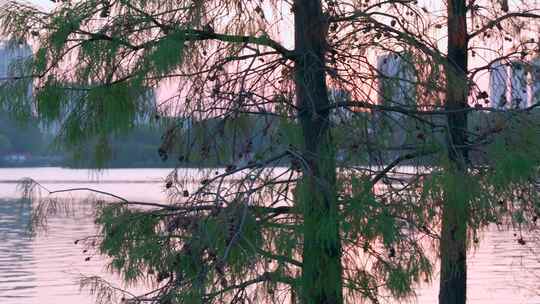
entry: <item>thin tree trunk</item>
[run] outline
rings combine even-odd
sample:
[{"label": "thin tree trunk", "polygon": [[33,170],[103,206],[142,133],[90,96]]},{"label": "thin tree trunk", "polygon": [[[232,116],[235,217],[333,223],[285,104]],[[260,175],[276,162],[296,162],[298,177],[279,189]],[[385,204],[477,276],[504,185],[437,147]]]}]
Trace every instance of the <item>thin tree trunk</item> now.
[{"label": "thin tree trunk", "polygon": [[468,90],[467,75],[467,58],[468,39],[465,0],[448,0],[448,59],[449,63],[446,67],[446,110],[453,111],[447,115],[448,125],[448,153],[451,164],[450,169],[454,177],[446,189],[445,200],[443,207],[440,250],[441,258],[441,268],[439,304],[464,304],[466,300],[467,267],[466,262],[467,225],[468,209],[467,204],[458,193],[464,189],[459,185],[464,182],[468,160],[468,152],[466,147],[467,115],[465,111],[458,111],[467,107]]},{"label": "thin tree trunk", "polygon": [[309,304],[339,304],[343,302],[342,291],[341,243],[339,235],[339,225],[336,195],[336,171],[334,147],[329,127],[328,110],[322,112],[329,104],[324,68],[327,28],[327,23],[322,11],[321,0],[294,0],[295,24],[295,43],[296,57],[295,68],[296,98],[304,140],[303,155],[306,165],[303,171],[303,180],[299,186],[297,203],[301,209],[304,217],[302,282],[300,292],[301,303]]}]

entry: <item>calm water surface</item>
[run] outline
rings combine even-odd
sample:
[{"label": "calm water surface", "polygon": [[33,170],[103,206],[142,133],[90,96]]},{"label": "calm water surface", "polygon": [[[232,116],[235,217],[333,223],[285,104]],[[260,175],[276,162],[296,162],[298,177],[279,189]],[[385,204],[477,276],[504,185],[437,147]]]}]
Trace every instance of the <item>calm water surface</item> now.
[{"label": "calm water surface", "polygon": [[[85,291],[80,291],[78,281],[81,275],[102,275],[114,282],[121,282],[118,278],[106,271],[104,258],[83,251],[84,247],[74,244],[75,240],[96,233],[91,208],[84,208],[73,217],[55,216],[49,220],[47,231],[31,239],[26,236],[26,228],[29,218],[29,210],[13,200],[18,196],[16,189],[16,181],[24,177],[32,177],[51,190],[73,187],[88,187],[121,195],[131,200],[163,202],[166,198],[163,192],[163,178],[169,173],[169,169],[115,169],[97,173],[86,170],[74,170],[55,168],[8,168],[0,170],[0,304],[24,304],[29,303],[50,304],[91,304],[95,300]],[[492,229],[483,234],[481,245],[476,251],[470,253],[469,266],[469,296],[468,303],[479,304],[521,304],[540,304],[540,255],[532,253],[535,249],[533,242],[529,242],[530,246],[520,246],[512,232],[502,232]],[[418,300],[414,303],[425,304],[436,303],[438,290],[436,282],[433,286],[425,285],[418,288]],[[185,170],[186,173],[196,175],[196,170]],[[84,261],[88,257],[92,258],[88,261]]]}]

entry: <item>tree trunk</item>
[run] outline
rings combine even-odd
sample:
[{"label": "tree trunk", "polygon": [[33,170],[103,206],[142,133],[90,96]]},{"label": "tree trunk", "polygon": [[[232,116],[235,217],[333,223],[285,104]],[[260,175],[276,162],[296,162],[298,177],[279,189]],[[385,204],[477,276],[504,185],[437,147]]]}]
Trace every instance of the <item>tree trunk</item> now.
[{"label": "tree trunk", "polygon": [[296,52],[295,67],[296,100],[304,139],[303,156],[306,164],[303,170],[303,178],[298,190],[297,203],[302,210],[304,219],[303,232],[303,263],[300,296],[301,302],[307,304],[339,304],[343,302],[342,291],[341,243],[339,235],[339,224],[336,194],[336,169],[334,147],[329,127],[329,112],[327,108],[329,104],[324,68],[327,28],[327,21],[323,14],[320,0],[295,0],[293,9],[295,16],[295,48]]},{"label": "tree trunk", "polygon": [[446,73],[446,109],[451,112],[447,114],[448,128],[448,154],[450,161],[450,170],[453,177],[446,190],[443,207],[440,250],[441,258],[441,268],[439,304],[464,304],[466,300],[466,290],[467,272],[466,257],[468,202],[462,201],[464,197],[457,194],[465,188],[461,186],[465,180],[468,161],[468,152],[466,147],[467,117],[466,111],[459,111],[468,107],[467,57],[468,39],[466,15],[466,5],[465,0],[448,0],[448,63],[445,69]]}]

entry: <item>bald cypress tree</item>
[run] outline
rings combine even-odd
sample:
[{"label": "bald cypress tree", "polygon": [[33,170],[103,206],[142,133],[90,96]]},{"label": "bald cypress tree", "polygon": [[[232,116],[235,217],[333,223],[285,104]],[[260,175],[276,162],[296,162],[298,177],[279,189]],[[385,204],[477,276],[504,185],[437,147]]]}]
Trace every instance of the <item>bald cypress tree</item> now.
[{"label": "bald cypress tree", "polygon": [[[134,202],[113,195],[115,202],[96,205],[100,235],[88,240],[112,260],[110,266],[129,283],[151,278],[158,287],[135,299],[157,303],[217,303],[254,301],[320,303],[340,303],[368,299],[375,303],[384,297],[406,298],[414,295],[413,286],[431,278],[434,262],[429,253],[432,243],[440,245],[444,276],[440,303],[459,303],[465,299],[465,257],[469,234],[502,219],[533,219],[537,199],[531,187],[540,160],[537,121],[514,111],[502,114],[480,132],[471,133],[467,117],[469,112],[490,110],[468,107],[469,84],[476,72],[467,70],[467,41],[512,18],[533,17],[533,12],[486,21],[473,35],[464,33],[463,17],[474,8],[458,3],[448,8],[448,28],[459,27],[450,37],[448,53],[439,50],[429,30],[442,27],[429,11],[414,1],[208,1],[61,1],[50,13],[16,2],[7,2],[0,9],[1,29],[14,41],[30,40],[37,50],[33,59],[21,65],[28,74],[1,83],[1,101],[38,115],[45,122],[60,122],[64,127],[57,140],[74,151],[91,144],[97,158],[106,161],[111,139],[132,129],[139,114],[148,114],[144,102],[150,88],[166,93],[154,118],[168,125],[156,152],[164,159],[177,159],[177,166],[163,183],[170,198],[168,202]],[[383,78],[394,78],[415,94],[391,94],[388,103],[378,103],[377,83]],[[398,56],[408,73],[382,74],[372,60],[382,52]],[[182,165],[212,161],[225,167],[204,171],[194,185],[192,177],[183,174]],[[16,101],[13,89],[25,81],[34,84],[35,99],[32,105]],[[97,278],[83,282],[105,300],[123,291],[113,290]],[[469,151],[477,146],[486,158],[471,165]],[[36,211],[47,210],[54,192],[37,201]],[[393,128],[382,127],[375,121],[382,116]],[[39,182],[26,181],[26,190],[39,188]],[[416,103],[402,101],[399,96],[417,96]],[[392,139],[397,128],[401,133],[399,140]],[[524,133],[518,124],[529,126]]]}]

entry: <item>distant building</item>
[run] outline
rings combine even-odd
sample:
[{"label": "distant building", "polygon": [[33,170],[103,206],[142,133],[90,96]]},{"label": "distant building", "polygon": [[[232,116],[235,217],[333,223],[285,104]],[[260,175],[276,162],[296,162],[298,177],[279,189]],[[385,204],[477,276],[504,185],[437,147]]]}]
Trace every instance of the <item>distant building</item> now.
[{"label": "distant building", "polygon": [[522,61],[514,61],[510,63],[510,107],[513,109],[523,109],[528,107],[529,96],[528,92],[528,88],[526,63]]},{"label": "distant building", "polygon": [[30,158],[28,153],[12,153],[10,154],[4,155],[2,158],[3,161],[7,163],[22,163],[26,162]]},{"label": "distant building", "polygon": [[[525,109],[531,104],[529,103],[540,95],[540,82],[537,80],[540,75],[540,66],[534,67],[534,62],[532,65],[520,60],[516,60],[509,63],[505,63],[498,61],[493,65],[490,71],[490,106],[496,109]],[[529,69],[532,69],[532,85],[529,87]]]},{"label": "distant building", "polygon": [[[377,68],[378,92],[377,101],[379,105],[389,106],[406,110],[412,110],[417,108],[417,80],[411,54],[407,52],[400,53],[391,53],[380,56],[377,60]],[[372,116],[371,125],[370,140],[382,147],[392,148],[405,146],[407,142],[407,125],[414,122],[407,115],[396,111],[374,111]],[[380,161],[386,162],[395,157],[400,152],[397,150],[389,150],[381,153],[374,158]]]},{"label": "distant building", "polygon": [[[397,54],[391,53],[379,57],[377,62],[378,78],[378,103],[382,105],[399,106],[408,108],[412,107],[416,107],[417,100],[416,79],[413,66],[408,53]],[[391,115],[396,118],[400,116],[397,112]]]},{"label": "distant building", "polygon": [[[27,81],[22,83],[23,87],[20,87],[20,82],[16,84],[13,80],[16,80],[17,77],[25,76],[24,67],[28,60],[32,58],[33,55],[32,50],[28,44],[12,41],[0,40],[0,86],[13,84],[16,87],[9,87],[3,92],[0,94],[9,94],[8,98],[12,98],[16,101],[24,101],[24,103],[30,105],[34,109],[31,102],[32,90],[32,79],[28,78],[23,80]],[[27,86],[27,93],[25,98],[23,95],[18,93],[26,88],[23,86]],[[3,106],[11,106],[10,104],[6,104]]]},{"label": "distant building", "polygon": [[[333,109],[330,115],[330,120],[334,123],[344,123],[352,118],[352,113],[349,107],[340,106],[342,107],[337,107]],[[330,89],[328,93],[328,97],[331,103],[350,102],[351,100],[351,94],[347,90],[341,89]]]},{"label": "distant building", "polygon": [[157,102],[155,90],[151,88],[147,88],[144,95],[140,97],[138,104],[137,114],[135,120],[135,125],[146,125],[151,124],[155,117],[158,113]]},{"label": "distant building", "polygon": [[21,43],[10,41],[0,40],[0,81],[5,81],[17,76],[22,76],[22,72],[19,66],[24,63],[24,61],[32,57],[33,53],[29,45],[25,43]]},{"label": "distant building", "polygon": [[532,60],[531,65],[531,99],[530,104],[532,105],[540,102],[540,57],[537,57]]},{"label": "distant building", "polygon": [[496,61],[490,70],[490,78],[489,82],[490,90],[490,107],[497,109],[502,109],[508,106],[508,87],[507,83],[508,79],[508,75],[507,66],[500,61]]}]

